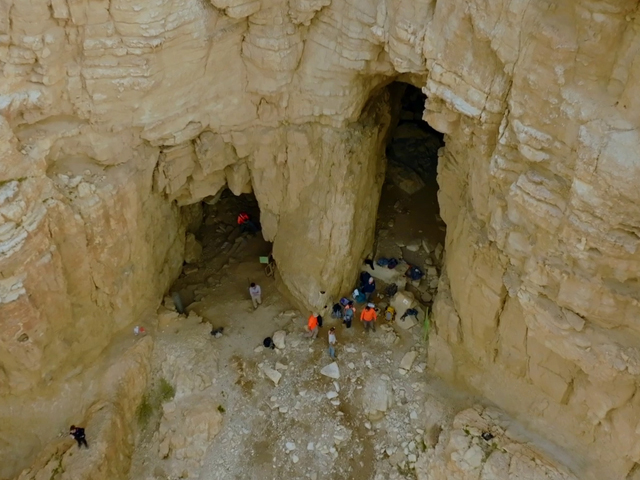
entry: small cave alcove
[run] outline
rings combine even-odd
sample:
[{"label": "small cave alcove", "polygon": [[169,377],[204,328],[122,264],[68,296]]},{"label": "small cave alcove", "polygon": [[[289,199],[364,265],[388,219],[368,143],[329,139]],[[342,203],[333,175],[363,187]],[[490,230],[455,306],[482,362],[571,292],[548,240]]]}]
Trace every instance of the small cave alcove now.
[{"label": "small cave alcove", "polygon": [[[183,208],[183,215],[187,224],[185,248],[185,259],[181,273],[170,289],[173,299],[182,305],[175,305],[178,311],[183,310],[188,312],[193,309],[203,317],[202,304],[206,304],[207,297],[222,285],[225,272],[231,264],[245,264],[247,289],[250,282],[261,282],[267,264],[261,264],[261,259],[270,258],[272,244],[264,240],[261,231],[259,205],[253,193],[235,195],[226,187],[215,196],[209,197],[200,203]],[[256,229],[246,225],[239,225],[238,218],[240,213],[248,214],[251,222]],[[175,298],[176,292],[180,297]]]},{"label": "small cave alcove", "polygon": [[429,306],[436,294],[444,247],[446,228],[439,214],[437,171],[439,149],[444,146],[444,135],[436,131],[423,119],[426,97],[418,87],[400,82],[395,82],[388,86],[391,102],[392,119],[385,152],[387,160],[386,176],[381,195],[376,226],[375,258],[393,258],[419,268],[425,274],[421,281],[408,281],[405,288],[413,293],[418,301]]}]

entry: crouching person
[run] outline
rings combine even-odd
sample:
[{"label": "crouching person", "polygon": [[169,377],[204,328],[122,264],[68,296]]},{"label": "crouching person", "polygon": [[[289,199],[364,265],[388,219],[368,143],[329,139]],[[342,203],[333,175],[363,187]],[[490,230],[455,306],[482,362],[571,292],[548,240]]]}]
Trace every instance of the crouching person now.
[{"label": "crouching person", "polygon": [[70,430],[70,434],[76,441],[79,449],[84,445],[88,449],[88,444],[86,440],[84,428],[77,427],[71,424]]}]

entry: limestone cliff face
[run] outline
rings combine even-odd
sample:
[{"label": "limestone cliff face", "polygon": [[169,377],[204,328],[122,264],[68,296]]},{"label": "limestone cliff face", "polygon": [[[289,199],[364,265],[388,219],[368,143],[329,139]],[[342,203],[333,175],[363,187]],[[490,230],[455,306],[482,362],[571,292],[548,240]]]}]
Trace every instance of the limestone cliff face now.
[{"label": "limestone cliff face", "polygon": [[161,296],[180,267],[184,234],[179,206],[199,202],[227,185],[235,193],[255,191],[266,236],[274,242],[274,252],[284,284],[308,306],[322,306],[327,298],[351,286],[362,257],[369,252],[384,166],[383,145],[391,115],[385,85],[397,79],[421,86],[428,97],[424,119],[447,136],[439,163],[440,205],[447,227],[446,266],[435,308],[436,329],[431,338],[431,364],[440,374],[471,386],[554,441],[589,456],[585,472],[623,479],[640,459],[636,430],[640,425],[640,397],[636,393],[640,362],[640,286],[639,134],[640,18],[636,1],[542,2],[509,1],[321,0],[299,1],[165,0],[161,2],[62,0],[0,0],[0,271],[0,389],[3,395],[19,395],[40,384],[61,382],[77,363],[98,355],[113,333],[138,317]]}]

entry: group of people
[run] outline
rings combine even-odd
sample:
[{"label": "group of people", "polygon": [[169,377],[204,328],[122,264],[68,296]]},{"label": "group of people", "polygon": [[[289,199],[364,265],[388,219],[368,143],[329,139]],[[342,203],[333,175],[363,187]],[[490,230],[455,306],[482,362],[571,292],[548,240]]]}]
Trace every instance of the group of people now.
[{"label": "group of people", "polygon": [[[375,333],[375,324],[377,320],[377,312],[373,303],[368,303],[361,312],[360,319],[363,324],[365,331],[371,330]],[[317,338],[319,330],[322,326],[322,316],[317,313],[313,313],[308,319],[307,326],[307,336],[313,339]],[[351,328],[353,318],[354,318],[356,311],[353,301],[349,301],[344,310],[342,315],[343,323],[347,328]],[[331,358],[335,358],[335,348],[337,343],[336,328],[331,326],[328,333],[329,354]]]},{"label": "group of people", "polygon": [[[360,279],[360,285],[358,289],[354,290],[353,297],[357,302],[367,302],[360,315],[360,319],[366,332],[376,330],[375,324],[377,320],[377,313],[375,305],[369,302],[376,288],[375,281],[373,277],[367,272],[362,272]],[[346,328],[351,328],[353,319],[356,314],[356,309],[354,305],[354,301],[343,298],[341,302],[334,305],[332,315],[337,318],[342,318],[342,322]],[[318,313],[313,313],[308,320],[307,327],[308,331],[306,335],[314,339],[317,337],[319,328],[322,327],[322,318]],[[330,357],[335,359],[335,347],[337,343],[336,331],[335,327],[331,327],[328,333],[329,353]]]},{"label": "group of people", "polygon": [[[363,324],[365,331],[376,331],[377,312],[374,303],[367,303],[362,311],[360,315],[360,319]],[[306,336],[312,339],[318,338],[319,329],[322,327],[323,319],[319,313],[315,312],[308,318]],[[356,308],[353,301],[349,300],[344,307],[339,316],[346,328],[351,328],[353,320],[356,314]],[[249,288],[249,294],[255,310],[262,302],[262,296],[261,287],[252,281]],[[331,326],[328,333],[329,351],[330,358],[335,358],[335,347],[337,343],[336,328]],[[372,293],[375,288],[375,284],[370,277],[367,281],[367,285],[373,284],[374,289],[368,293]]]}]

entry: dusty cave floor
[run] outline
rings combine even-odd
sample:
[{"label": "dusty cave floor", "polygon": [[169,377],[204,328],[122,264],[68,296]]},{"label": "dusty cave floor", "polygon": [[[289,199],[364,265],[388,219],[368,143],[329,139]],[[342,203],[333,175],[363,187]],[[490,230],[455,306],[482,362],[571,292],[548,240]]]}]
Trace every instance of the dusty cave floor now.
[{"label": "dusty cave floor", "polygon": [[[159,454],[162,437],[158,432],[159,416],[150,422],[138,440],[129,479],[203,478],[208,479],[392,479],[417,478],[413,466],[419,453],[426,448],[424,424],[429,397],[443,399],[460,409],[471,404],[469,398],[455,396],[427,373],[425,344],[420,327],[405,331],[394,324],[379,324],[376,333],[366,333],[358,321],[348,330],[337,320],[327,317],[316,341],[304,336],[308,312],[298,312],[277,291],[273,278],[267,278],[257,257],[268,254],[270,246],[259,237],[236,236],[223,226],[232,224],[239,200],[222,201],[198,234],[205,250],[196,268],[188,265],[175,286],[189,304],[190,318],[181,317],[156,333],[154,364],[156,378],[169,377],[177,386],[175,405],[199,389],[223,411],[221,431],[206,445],[202,456],[186,453],[164,459]],[[444,236],[433,218],[425,216],[425,193],[418,195],[414,216],[423,218],[426,223],[420,227],[407,208],[410,199],[389,185],[380,208],[379,225],[383,225],[381,246],[404,245],[432,223],[434,240]],[[337,326],[337,361],[341,377],[335,380],[320,374],[321,369],[332,362],[327,351],[327,333],[330,326]],[[284,350],[267,350],[261,347],[263,339],[278,330],[287,331]],[[249,281],[256,281],[263,289],[263,304],[254,312],[247,290]],[[418,353],[408,374],[398,369],[403,356],[411,350]],[[263,374],[261,365],[280,371],[282,377],[277,385]],[[212,327],[224,327],[223,337],[215,338],[208,334]],[[389,228],[391,221],[401,228]]]}]

